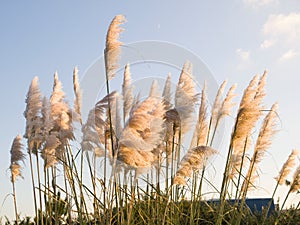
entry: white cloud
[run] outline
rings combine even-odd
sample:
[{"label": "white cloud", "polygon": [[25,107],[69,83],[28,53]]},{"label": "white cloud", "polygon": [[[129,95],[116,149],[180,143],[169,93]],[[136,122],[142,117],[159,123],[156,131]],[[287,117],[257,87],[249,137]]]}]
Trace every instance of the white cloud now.
[{"label": "white cloud", "polygon": [[299,40],[300,38],[300,13],[291,13],[287,15],[280,14],[274,15],[270,15],[263,27],[263,34],[272,38],[270,39],[276,40],[285,41],[288,43],[294,43],[294,42]]},{"label": "white cloud", "polygon": [[262,49],[266,49],[269,48],[275,44],[275,41],[273,40],[268,40],[268,39],[264,41],[260,46]]},{"label": "white cloud", "polygon": [[245,51],[239,48],[239,49],[236,50],[236,54],[243,60],[245,61],[249,60],[250,56],[250,51]]},{"label": "white cloud", "polygon": [[276,4],[277,2],[277,0],[243,0],[243,1],[246,5],[251,7],[254,8],[260,7],[272,4]]},{"label": "white cloud", "polygon": [[281,62],[289,60],[295,57],[300,53],[292,49],[286,52],[280,57],[279,61],[281,61]]}]

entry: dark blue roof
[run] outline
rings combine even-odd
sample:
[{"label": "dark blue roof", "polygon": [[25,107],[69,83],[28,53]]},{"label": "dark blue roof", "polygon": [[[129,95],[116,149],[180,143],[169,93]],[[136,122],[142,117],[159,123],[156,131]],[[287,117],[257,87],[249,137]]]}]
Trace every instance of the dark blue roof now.
[{"label": "dark blue roof", "polygon": [[[271,201],[270,209],[268,213],[268,217],[274,210],[275,212],[275,207],[273,199],[269,198],[250,198],[252,199],[247,198],[244,203],[248,206],[252,213],[256,212],[261,213],[263,212],[263,209],[267,209],[268,207],[268,205]],[[233,204],[232,205],[236,203],[241,204],[241,200],[239,200],[231,199],[226,201],[231,204]],[[217,200],[210,200],[206,202],[215,203],[217,204],[221,201]]]}]

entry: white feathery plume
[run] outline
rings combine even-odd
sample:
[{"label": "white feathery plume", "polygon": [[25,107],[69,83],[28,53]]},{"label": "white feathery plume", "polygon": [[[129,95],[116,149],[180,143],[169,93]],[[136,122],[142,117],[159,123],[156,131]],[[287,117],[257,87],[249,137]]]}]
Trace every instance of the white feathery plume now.
[{"label": "white feathery plume", "polygon": [[50,98],[51,112],[52,117],[54,122],[54,131],[57,131],[60,137],[62,144],[66,144],[68,140],[72,140],[74,137],[73,133],[72,118],[72,112],[69,106],[65,100],[65,94],[62,90],[62,84],[58,77],[57,71],[54,75],[54,82],[52,94]]},{"label": "white feathery plume", "polygon": [[131,77],[130,66],[128,63],[125,67],[123,82],[122,87],[123,105],[123,120],[125,121],[127,117],[128,116],[133,103],[134,97],[133,92],[133,88],[131,82]]},{"label": "white feathery plume", "polygon": [[45,98],[44,96],[42,103],[42,108],[41,112],[42,114],[43,128],[44,128],[42,133],[43,139],[43,147],[41,150],[41,155],[44,161],[44,164],[45,168],[52,167],[50,166],[54,167],[57,164],[58,160],[55,155],[56,150],[60,145],[61,144],[58,138],[59,135],[58,132],[53,130],[54,128],[54,122],[51,113],[51,106],[49,101],[46,96]]},{"label": "white feathery plume", "polygon": [[293,149],[287,160],[283,165],[281,171],[280,169],[279,175],[275,178],[279,184],[279,185],[283,185],[285,182],[288,176],[292,170],[293,168],[296,164],[296,160],[298,155],[299,155],[299,151],[295,149]]},{"label": "white feathery plume", "polygon": [[206,81],[203,86],[202,92],[201,95],[201,100],[198,115],[198,119],[193,135],[190,148],[193,148],[200,145],[206,145],[208,132],[207,110],[207,105],[206,86]]},{"label": "white feathery plume", "polygon": [[24,161],[25,157],[25,155],[22,151],[23,146],[21,142],[21,135],[19,135],[15,137],[12,144],[10,152],[11,156],[11,162],[10,166],[11,174],[11,182],[15,182],[17,177],[20,176],[22,177],[21,172],[21,170],[20,161]]},{"label": "white feathery plume", "polygon": [[213,149],[207,146],[197,146],[197,147],[190,149],[183,158],[180,163],[179,168],[173,180],[173,184],[176,185],[186,185],[185,178],[191,177],[193,171],[198,171],[205,163],[208,157],[216,153],[217,152]]},{"label": "white feathery plume", "polygon": [[[109,118],[105,116],[109,113],[108,112],[109,104],[112,104],[117,94],[117,92],[115,91],[107,95],[102,99],[98,102],[96,103],[95,108],[94,116],[95,120],[95,127],[99,137],[101,143],[104,144],[105,144],[106,132],[110,130],[109,125]],[[111,109],[112,111],[112,106]]]},{"label": "white feathery plume", "polygon": [[230,177],[233,178],[237,173],[240,167],[242,161],[242,157],[244,150],[248,150],[250,146],[249,141],[250,141],[249,137],[257,122],[262,114],[262,108],[263,110],[262,101],[265,95],[264,88],[265,84],[265,80],[266,74],[264,74],[260,79],[258,75],[253,78],[250,82],[248,86],[245,90],[241,101],[231,139],[232,144],[233,152],[231,160],[231,170]]},{"label": "white feathery plume", "polygon": [[[174,133],[173,125],[175,124],[178,125],[179,127],[179,117],[177,112],[175,109],[171,109],[172,105],[171,85],[171,74],[169,73],[165,82],[165,83],[162,95],[165,107],[165,108],[167,111],[165,116],[166,120],[165,126],[166,128],[166,133],[164,142],[167,143],[172,143],[172,141],[176,141],[172,139],[174,138],[175,140],[176,138],[173,133]],[[172,149],[172,144],[165,144],[164,149],[168,157],[169,157],[174,149],[173,147]],[[176,114],[178,118],[178,122],[174,117],[174,114]]]},{"label": "white feathery plume", "polygon": [[291,193],[299,191],[300,187],[300,167],[299,165],[294,173],[293,180],[291,184],[290,191]]},{"label": "white feathery plume", "polygon": [[231,87],[227,93],[227,94],[223,102],[222,103],[221,107],[219,111],[219,116],[218,114],[219,119],[220,119],[225,116],[230,116],[231,114],[231,110],[234,105],[235,107],[235,103],[231,100],[237,95],[234,93],[237,87],[237,84],[235,84],[231,86]]},{"label": "white feathery plume", "polygon": [[175,98],[175,108],[179,115],[181,124],[181,133],[183,134],[187,132],[190,128],[193,123],[194,119],[194,108],[196,103],[198,99],[198,95],[196,92],[195,86],[195,82],[193,80],[191,63],[188,62],[184,64],[176,89]]},{"label": "white feathery plume", "polygon": [[125,22],[126,22],[126,18],[122,15],[119,15],[115,16],[111,23],[107,32],[106,40],[105,57],[105,65],[106,69],[107,79],[110,80],[115,77],[116,73],[116,69],[118,68],[118,62],[120,55],[120,46],[123,44],[118,40],[120,35],[120,34],[123,30],[124,29],[119,26]]},{"label": "white feathery plume", "polygon": [[34,77],[29,88],[26,99],[26,108],[24,112],[24,116],[26,119],[26,128],[24,137],[27,138],[29,152],[36,154],[37,150],[40,146],[42,141],[41,140],[41,136],[40,134],[43,126],[42,125],[41,116],[40,116],[42,104],[41,98],[41,94],[38,83],[38,76]]},{"label": "white feathery plume", "polygon": [[83,152],[84,151],[94,151],[95,156],[98,157],[104,156],[104,150],[103,146],[100,142],[100,140],[96,129],[95,118],[95,108],[94,108],[90,110],[86,123],[83,125],[81,130],[82,130],[83,135],[81,144]]},{"label": "white feathery plume", "polygon": [[220,86],[219,88],[213,104],[212,108],[211,123],[213,127],[216,123],[218,119],[219,114],[221,109],[222,103],[222,99],[223,93],[227,83],[227,80],[225,80]]},{"label": "white feathery plume", "polygon": [[165,85],[163,91],[162,96],[164,100],[165,106],[166,104],[166,109],[168,110],[170,109],[172,104],[171,103],[172,99],[171,101],[171,74],[169,73],[167,78],[165,82]]},{"label": "white feathery plume", "polygon": [[165,110],[163,101],[159,98],[149,97],[148,98],[136,105],[133,111],[131,112],[129,120],[127,124],[122,133],[119,143],[118,159],[126,164],[131,167],[136,168],[134,169],[150,167],[154,163],[155,157],[155,150],[162,141],[164,136],[164,118]]},{"label": "white feathery plume", "polygon": [[255,186],[253,185],[255,181],[258,176],[258,165],[262,160],[264,156],[267,149],[269,149],[272,143],[272,138],[276,132],[277,116],[277,114],[278,104],[274,104],[269,112],[266,116],[261,127],[255,146],[253,155],[250,162],[251,162],[245,179],[243,185],[243,191],[247,191],[250,187],[251,188]]},{"label": "white feathery plume", "polygon": [[[118,139],[119,138],[120,138],[122,131],[121,119],[120,110],[120,96],[116,91],[116,93],[113,97],[110,102],[111,111],[112,125],[114,133]],[[109,124],[108,122],[107,124]]]},{"label": "white feathery plume", "polygon": [[75,96],[74,105],[74,109],[78,118],[79,122],[82,123],[81,113],[82,99],[82,93],[79,82],[78,77],[78,69],[76,66],[73,71],[73,87]]},{"label": "white feathery plume", "polygon": [[45,143],[41,152],[41,156],[44,160],[44,167],[47,168],[51,167],[55,167],[59,160],[61,160],[62,154],[61,144],[62,144],[58,137],[58,136],[57,132],[53,131],[52,133],[45,138]]},{"label": "white feathery plume", "polygon": [[150,90],[149,95],[149,97],[159,97],[161,95],[159,91],[159,88],[157,80],[153,80]]}]

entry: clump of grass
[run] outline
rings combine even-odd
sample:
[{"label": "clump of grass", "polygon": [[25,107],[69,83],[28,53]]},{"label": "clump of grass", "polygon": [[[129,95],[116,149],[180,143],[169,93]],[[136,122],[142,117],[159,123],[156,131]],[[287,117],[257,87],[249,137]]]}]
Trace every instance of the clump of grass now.
[{"label": "clump of grass", "polygon": [[[219,188],[206,177],[206,165],[213,154],[220,154],[225,150],[213,148],[214,139],[222,121],[227,116],[233,116],[234,101],[236,85],[231,85],[226,94],[226,80],[220,86],[210,111],[206,93],[207,87],[205,82],[200,92],[196,88],[191,63],[186,62],[181,71],[174,96],[171,91],[171,75],[167,75],[163,93],[159,92],[158,82],[153,81],[148,96],[144,99],[134,95],[129,64],[125,65],[121,92],[110,90],[110,82],[116,76],[122,43],[118,39],[123,30],[121,26],[126,20],[124,16],[118,15],[111,21],[106,38],[105,59],[106,95],[91,108],[85,124],[81,114],[82,94],[79,83],[77,66],[73,71],[74,104],[73,109],[67,102],[57,72],[54,76],[53,90],[50,97],[43,96],[39,90],[37,77],[32,80],[26,99],[27,106],[24,115],[26,119],[25,135],[29,156],[35,211],[35,224],[200,224],[208,224],[241,223],[256,224],[261,222],[265,224],[281,221],[288,216],[292,221],[297,213],[290,214],[278,213],[268,217],[271,202],[263,213],[253,214],[245,206],[245,200],[252,188],[255,188],[255,180],[262,175],[258,171],[267,149],[271,148],[272,140],[276,130],[277,104],[273,105],[270,110],[263,103],[267,73],[255,76],[246,87],[237,111],[230,138],[226,162],[224,167],[222,184]],[[13,143],[11,167],[17,224],[18,217],[14,184],[20,168],[19,161],[25,157],[21,151],[20,136]],[[287,176],[295,165],[296,152],[294,150],[280,172],[272,198],[274,198],[277,187],[285,182]],[[212,192],[220,196],[218,203],[211,201],[204,201],[203,183],[207,183]],[[282,208],[290,194],[299,190],[299,167],[295,174]],[[82,140],[76,140],[74,133],[75,122],[81,126]],[[190,143],[184,143],[182,138],[190,132],[193,134]],[[233,195],[236,201],[232,206],[228,201]],[[89,172],[89,183],[84,176],[86,168]],[[256,136],[255,131],[260,124],[260,130]],[[35,155],[36,170],[33,165],[34,160]],[[99,176],[99,171],[103,171],[103,176]],[[190,149],[184,154],[184,148]],[[233,188],[230,194],[230,184]],[[266,110],[267,115],[262,118]]]}]

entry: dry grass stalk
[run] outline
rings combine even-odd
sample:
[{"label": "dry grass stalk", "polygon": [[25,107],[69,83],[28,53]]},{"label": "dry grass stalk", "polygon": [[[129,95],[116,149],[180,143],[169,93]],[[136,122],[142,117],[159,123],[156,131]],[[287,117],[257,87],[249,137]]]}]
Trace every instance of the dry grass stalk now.
[{"label": "dry grass stalk", "polygon": [[279,175],[275,178],[280,185],[283,185],[285,182],[288,176],[292,170],[293,168],[296,164],[296,160],[298,155],[299,155],[299,151],[295,149],[293,149],[287,160],[283,165],[281,171],[280,169]]},{"label": "dry grass stalk", "polygon": [[242,187],[242,191],[248,192],[247,191],[248,189],[254,187],[254,183],[255,181],[258,177],[258,165],[262,160],[264,156],[267,149],[269,149],[272,143],[272,138],[276,132],[277,116],[277,114],[278,104],[274,104],[269,112],[266,116],[261,127],[255,146],[254,152],[252,157],[250,161],[250,168],[249,168],[243,184]]},{"label": "dry grass stalk", "polygon": [[74,105],[74,109],[76,113],[77,119],[82,123],[81,113],[82,99],[82,91],[81,91],[79,82],[78,77],[78,69],[76,66],[73,71],[73,87],[75,95]]},{"label": "dry grass stalk", "polygon": [[106,38],[105,59],[105,63],[107,75],[107,79],[110,80],[116,75],[116,70],[118,67],[118,62],[120,55],[120,47],[122,44],[119,40],[120,33],[124,30],[120,27],[126,20],[124,16],[122,15],[118,15],[116,16],[115,16],[110,25],[107,34]]},{"label": "dry grass stalk", "polygon": [[123,105],[123,120],[125,121],[128,116],[133,103],[134,97],[133,92],[133,88],[131,84],[131,79],[130,66],[128,63],[125,67],[123,82],[122,87]]},{"label": "dry grass stalk", "polygon": [[195,84],[192,74],[192,67],[191,63],[187,62],[186,62],[183,67],[180,76],[179,81],[176,88],[175,99],[175,108],[177,111],[179,115],[181,124],[180,125],[181,134],[185,134],[190,128],[193,124],[194,120],[195,105],[198,99],[198,94],[196,93]]},{"label": "dry grass stalk", "polygon": [[11,162],[10,166],[11,174],[11,182],[15,182],[17,177],[20,176],[22,177],[21,172],[21,170],[20,161],[24,161],[25,157],[25,155],[22,151],[22,148],[23,146],[21,142],[21,135],[19,135],[15,137],[12,144],[10,152],[11,156]]},{"label": "dry grass stalk", "polygon": [[173,184],[176,185],[185,185],[186,183],[185,178],[191,177],[193,171],[198,171],[205,163],[208,157],[216,153],[217,152],[213,149],[207,146],[199,146],[194,148],[193,148],[188,151],[181,161],[180,164],[179,168],[173,180]]}]

